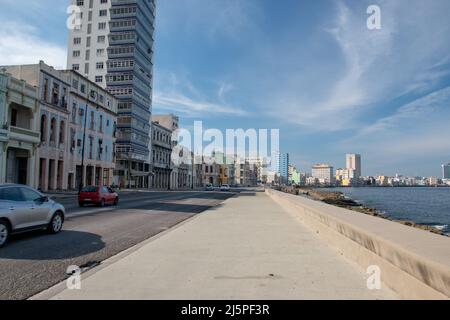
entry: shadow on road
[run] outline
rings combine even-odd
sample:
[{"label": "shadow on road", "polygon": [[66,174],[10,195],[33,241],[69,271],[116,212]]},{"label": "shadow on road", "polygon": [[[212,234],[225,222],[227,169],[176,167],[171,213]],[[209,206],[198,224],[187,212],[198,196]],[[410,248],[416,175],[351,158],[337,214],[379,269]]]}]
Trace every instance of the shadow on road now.
[{"label": "shadow on road", "polygon": [[39,231],[12,236],[7,246],[0,249],[0,259],[36,260],[58,260],[74,258],[98,251],[104,248],[105,244],[99,235],[86,232],[76,231],[71,230],[63,231],[56,235],[49,235]]}]

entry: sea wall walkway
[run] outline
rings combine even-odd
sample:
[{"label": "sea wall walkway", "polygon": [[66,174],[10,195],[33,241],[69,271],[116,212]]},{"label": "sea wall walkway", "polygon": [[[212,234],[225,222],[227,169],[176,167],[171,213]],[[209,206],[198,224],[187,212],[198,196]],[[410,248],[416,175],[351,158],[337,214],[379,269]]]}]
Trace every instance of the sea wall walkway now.
[{"label": "sea wall walkway", "polygon": [[291,213],[293,217],[316,233],[326,242],[332,246],[345,257],[359,265],[363,270],[373,265],[380,269],[382,281],[402,298],[409,299],[448,299],[450,295],[450,238],[400,224],[395,222],[333,206],[299,196],[288,194],[273,190],[266,190],[270,197]]},{"label": "sea wall walkway", "polygon": [[207,211],[174,228],[140,245],[126,254],[110,260],[82,277],[81,290],[67,290],[64,283],[38,295],[35,299],[236,299],[397,299],[397,295],[384,286],[377,290],[369,290],[367,286],[367,275],[364,270],[342,257],[340,253],[327,245],[315,231],[308,228],[264,192],[246,191],[215,208]]}]

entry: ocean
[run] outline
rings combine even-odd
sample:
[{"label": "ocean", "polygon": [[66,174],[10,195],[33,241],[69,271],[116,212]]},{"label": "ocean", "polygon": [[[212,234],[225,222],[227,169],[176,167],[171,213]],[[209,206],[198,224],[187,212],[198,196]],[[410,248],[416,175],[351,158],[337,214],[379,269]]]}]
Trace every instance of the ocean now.
[{"label": "ocean", "polygon": [[366,206],[377,209],[389,217],[398,220],[407,220],[415,222],[419,224],[432,226],[441,230],[447,234],[450,234],[450,188],[412,187],[361,187],[359,188],[338,188],[330,189],[330,191],[340,191],[350,198]]}]

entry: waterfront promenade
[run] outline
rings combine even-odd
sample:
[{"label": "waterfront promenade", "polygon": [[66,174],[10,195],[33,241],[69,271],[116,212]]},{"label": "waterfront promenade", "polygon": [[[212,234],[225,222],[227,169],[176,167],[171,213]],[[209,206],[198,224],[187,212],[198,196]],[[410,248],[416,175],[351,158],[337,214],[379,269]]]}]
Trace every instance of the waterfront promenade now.
[{"label": "waterfront promenade", "polygon": [[308,228],[271,198],[267,193],[257,190],[244,192],[207,211],[117,256],[105,261],[101,266],[82,275],[81,290],[66,290],[64,282],[34,297],[34,299],[398,299],[397,295],[383,285],[380,290],[371,290],[367,288],[365,271],[345,258],[321,239],[320,235]]}]

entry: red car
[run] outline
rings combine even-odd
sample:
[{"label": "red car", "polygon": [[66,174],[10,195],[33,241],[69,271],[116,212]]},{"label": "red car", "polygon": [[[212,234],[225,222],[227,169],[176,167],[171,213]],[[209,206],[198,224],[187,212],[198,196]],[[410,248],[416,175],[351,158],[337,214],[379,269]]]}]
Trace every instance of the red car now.
[{"label": "red car", "polygon": [[93,204],[97,205],[101,207],[105,206],[105,204],[110,204],[117,205],[119,201],[119,197],[117,193],[110,188],[103,186],[88,186],[83,188],[80,194],[78,199],[80,208],[86,204]]}]

